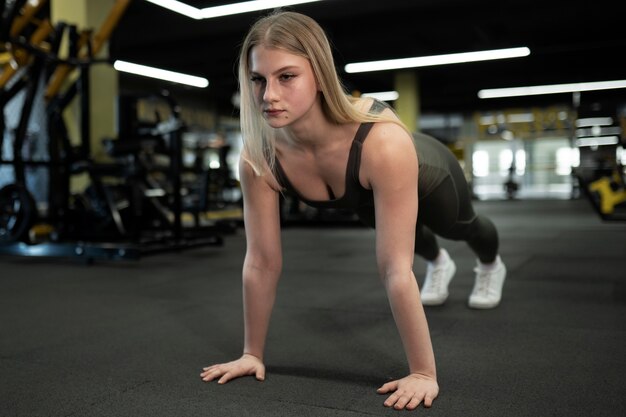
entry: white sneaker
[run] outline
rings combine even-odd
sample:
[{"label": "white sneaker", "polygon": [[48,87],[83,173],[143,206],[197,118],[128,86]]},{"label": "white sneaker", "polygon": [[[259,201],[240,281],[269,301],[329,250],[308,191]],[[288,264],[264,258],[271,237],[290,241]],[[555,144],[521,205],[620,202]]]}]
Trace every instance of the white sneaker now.
[{"label": "white sneaker", "polygon": [[480,264],[474,269],[476,276],[474,287],[469,298],[469,307],[479,309],[488,309],[496,307],[500,302],[502,295],[502,290],[506,275],[506,268],[499,256],[496,259],[496,265],[487,269],[483,268]]},{"label": "white sneaker", "polygon": [[421,291],[421,300],[423,305],[433,306],[443,304],[447,299],[449,294],[448,290],[448,286],[456,271],[456,266],[454,262],[450,257],[445,249],[441,249],[440,255],[441,259],[437,262],[428,262],[427,271],[422,290]]}]

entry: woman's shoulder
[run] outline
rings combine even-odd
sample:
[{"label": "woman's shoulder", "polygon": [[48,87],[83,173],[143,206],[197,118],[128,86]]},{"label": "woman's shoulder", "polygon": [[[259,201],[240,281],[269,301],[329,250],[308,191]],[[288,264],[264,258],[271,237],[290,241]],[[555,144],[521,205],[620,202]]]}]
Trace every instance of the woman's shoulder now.
[{"label": "woman's shoulder", "polygon": [[249,159],[245,150],[241,151],[239,163],[239,173],[241,182],[244,186],[249,185],[258,188],[260,184],[262,187],[279,193],[282,188],[267,161],[264,161],[262,166],[257,166]]},{"label": "woman's shoulder", "polygon": [[[412,144],[412,136],[399,118],[393,107],[383,101],[370,97],[352,97],[351,101],[356,110],[363,114],[363,118],[360,123],[372,123],[372,127],[367,134],[366,140],[367,148],[376,148],[389,146],[396,147],[398,143]],[[404,149],[401,145],[399,149]]]},{"label": "woman's shoulder", "polygon": [[403,126],[391,120],[383,120],[373,124],[366,142],[369,142],[370,147],[390,147],[394,149],[398,148],[402,150],[406,146],[413,145],[413,138]]},{"label": "woman's shoulder", "polygon": [[414,171],[418,165],[417,153],[411,135],[401,126],[392,122],[376,122],[373,126],[363,146],[361,164],[366,183],[371,185],[376,179],[386,181],[394,181],[397,175],[407,175]]},{"label": "woman's shoulder", "polygon": [[364,165],[372,167],[374,172],[382,165],[398,163],[402,164],[406,157],[416,155],[416,152],[412,137],[402,126],[396,123],[388,121],[375,122],[363,144],[362,157]]}]

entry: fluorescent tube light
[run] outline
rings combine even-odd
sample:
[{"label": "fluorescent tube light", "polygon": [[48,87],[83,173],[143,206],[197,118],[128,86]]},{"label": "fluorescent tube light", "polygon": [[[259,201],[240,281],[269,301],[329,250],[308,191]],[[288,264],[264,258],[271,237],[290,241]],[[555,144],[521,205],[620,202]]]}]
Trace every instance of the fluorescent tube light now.
[{"label": "fluorescent tube light", "polygon": [[317,1],[321,0],[254,0],[256,1],[251,1],[204,8],[200,12],[203,19],[243,13],[261,10],[281,7]]},{"label": "fluorescent tube light", "polygon": [[471,62],[501,59],[528,56],[530,53],[530,49],[526,47],[513,48],[460,53],[408,58],[364,62],[347,64],[344,69],[348,73],[370,72],[377,71],[419,67],[451,64]]},{"label": "fluorescent tube light", "polygon": [[619,139],[618,136],[607,136],[605,137],[590,137],[578,138],[575,142],[578,147],[594,147],[606,145],[615,145],[619,143]]},{"label": "fluorescent tube light", "polygon": [[209,82],[206,78],[170,71],[142,65],[127,62],[119,60],[116,60],[113,65],[116,70],[120,71],[153,78],[179,83],[196,87],[204,88],[208,86]]},{"label": "fluorescent tube light", "polygon": [[611,126],[614,122],[612,117],[593,117],[590,118],[577,119],[575,123],[577,127],[581,127],[602,126]]},{"label": "fluorescent tube light", "polygon": [[199,9],[177,0],[145,0],[154,4],[197,20],[244,13],[262,10],[318,1],[322,0],[256,0]]},{"label": "fluorescent tube light", "polygon": [[400,94],[396,91],[386,91],[382,92],[364,93],[360,96],[364,97],[368,97],[376,99],[382,101],[394,101],[398,99],[399,95]]},{"label": "fluorescent tube light", "polygon": [[626,88],[626,80],[617,80],[613,81],[608,81],[580,83],[545,85],[521,87],[490,89],[483,89],[478,92],[478,97],[482,99],[522,96],[551,94],[577,92],[613,89]]},{"label": "fluorescent tube light", "polygon": [[145,0],[147,1],[167,9],[194,19],[200,19],[200,10],[195,7],[186,4],[176,0]]}]

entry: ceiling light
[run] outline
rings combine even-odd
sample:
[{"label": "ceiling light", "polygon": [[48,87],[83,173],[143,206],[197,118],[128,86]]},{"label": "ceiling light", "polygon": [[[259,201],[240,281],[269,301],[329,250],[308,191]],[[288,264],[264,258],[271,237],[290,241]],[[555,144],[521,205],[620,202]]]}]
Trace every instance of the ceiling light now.
[{"label": "ceiling light", "polygon": [[176,0],[145,0],[147,1],[167,9],[184,15],[188,17],[196,19],[200,19],[200,10],[195,7],[186,4]]},{"label": "ceiling light", "polygon": [[605,137],[590,137],[578,138],[575,142],[578,147],[594,147],[608,145],[615,145],[619,143],[619,139],[618,136],[607,136]]},{"label": "ceiling light", "polygon": [[480,51],[450,54],[408,58],[363,62],[346,64],[345,71],[349,73],[369,72],[387,70],[452,64],[501,59],[528,56],[530,53],[530,49],[526,47],[514,48]]},{"label": "ceiling light", "polygon": [[490,89],[483,89],[478,92],[478,97],[482,99],[521,96],[549,94],[566,93],[588,91],[612,89],[626,88],[626,80],[616,80],[614,81],[608,81],[580,83],[545,85],[521,87]]},{"label": "ceiling light", "polygon": [[119,71],[168,81],[203,88],[207,87],[209,85],[209,81],[205,78],[195,76],[156,68],[127,62],[119,60],[114,62],[114,68]]},{"label": "ceiling light", "polygon": [[261,10],[281,7],[305,3],[312,2],[321,0],[256,0],[254,1],[250,1],[205,8],[200,11],[203,19],[243,13]]},{"label": "ceiling light", "polygon": [[368,97],[376,99],[382,101],[394,101],[398,99],[399,95],[400,94],[396,91],[386,91],[382,92],[364,93],[360,96],[364,97]]},{"label": "ceiling light", "polygon": [[229,15],[238,14],[293,5],[318,1],[322,0],[256,0],[199,9],[177,0],[145,0],[154,4],[194,19],[205,19]]},{"label": "ceiling light", "polygon": [[603,126],[611,126],[614,122],[612,117],[594,117],[590,118],[577,119],[575,123],[577,127]]}]

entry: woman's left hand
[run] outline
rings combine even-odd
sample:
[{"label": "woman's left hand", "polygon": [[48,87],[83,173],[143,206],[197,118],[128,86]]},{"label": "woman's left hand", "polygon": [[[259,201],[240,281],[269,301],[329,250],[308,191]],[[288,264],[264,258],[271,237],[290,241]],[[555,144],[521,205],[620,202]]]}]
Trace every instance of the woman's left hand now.
[{"label": "woman's left hand", "polygon": [[401,379],[392,381],[385,384],[376,391],[380,394],[384,394],[393,392],[384,403],[385,406],[399,410],[403,409],[412,410],[418,407],[421,402],[426,407],[431,407],[433,400],[438,396],[439,388],[436,380],[425,375],[417,374],[411,374]]}]

